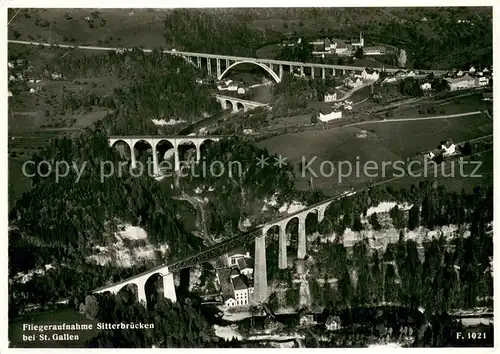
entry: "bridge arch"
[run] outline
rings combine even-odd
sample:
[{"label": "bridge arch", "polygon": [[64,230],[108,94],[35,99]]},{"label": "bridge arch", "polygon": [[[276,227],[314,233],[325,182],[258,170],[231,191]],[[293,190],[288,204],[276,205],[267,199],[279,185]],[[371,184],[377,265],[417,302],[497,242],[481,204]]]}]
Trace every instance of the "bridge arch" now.
[{"label": "bridge arch", "polygon": [[250,60],[243,60],[241,61],[235,62],[225,69],[223,73],[218,78],[218,80],[222,79],[228,72],[231,69],[238,65],[246,63],[256,65],[262,68],[268,73],[270,74],[272,78],[277,82],[275,83],[280,83],[281,81],[280,77],[269,67],[263,64],[256,61]]}]

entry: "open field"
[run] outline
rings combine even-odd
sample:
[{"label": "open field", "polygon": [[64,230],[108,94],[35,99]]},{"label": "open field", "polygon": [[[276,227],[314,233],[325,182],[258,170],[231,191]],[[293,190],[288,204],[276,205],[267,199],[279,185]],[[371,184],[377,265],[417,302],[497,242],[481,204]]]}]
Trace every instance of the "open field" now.
[{"label": "open field", "polygon": [[[413,103],[395,106],[397,107],[389,110],[393,113],[393,118],[416,117],[422,117],[433,116],[437,114],[442,115],[451,115],[480,110],[491,109],[492,107],[492,102],[482,101],[482,93],[472,92],[463,93],[460,97],[453,97],[457,94],[451,92],[449,98],[426,98],[420,99]],[[379,111],[382,114],[387,111]]]},{"label": "open field", "polygon": [[[430,181],[437,180],[438,184],[446,186],[449,190],[453,190],[459,192],[463,189],[470,194],[477,186],[489,186],[493,185],[493,151],[488,151],[473,157],[470,161],[477,161],[481,163],[477,171],[474,171],[477,165],[473,164],[468,164],[463,166],[464,175],[470,177],[460,177],[459,167],[455,164],[455,176],[451,177],[445,177],[438,169],[438,177],[434,179],[434,176],[426,177],[414,177],[408,176],[390,183],[393,188],[402,188],[410,186],[411,184],[418,185],[422,180]],[[451,167],[447,167],[444,174],[447,175],[452,173]]]},{"label": "open field", "polygon": [[[30,9],[22,10],[10,24],[8,36],[12,39],[16,38],[16,32],[19,40],[36,40],[45,42],[69,44],[74,43],[81,45],[94,45],[105,44],[128,47],[135,47],[142,46],[150,48],[165,46],[163,17],[165,10],[161,9],[79,9]],[[90,16],[93,11],[100,12],[93,21],[86,20],[85,16]],[[101,19],[105,21],[104,25]]]},{"label": "open field", "polygon": [[[299,167],[303,157],[306,164],[310,159],[317,157],[309,166],[319,176],[313,180],[315,187],[322,190],[327,194],[331,194],[335,191],[363,185],[366,183],[380,179],[382,172],[382,161],[392,162],[400,160],[405,161],[419,153],[435,149],[442,140],[449,139],[458,142],[477,138],[485,135],[492,134],[492,121],[483,114],[477,115],[446,119],[419,121],[407,121],[376,123],[369,123],[356,127],[346,127],[287,134],[274,137],[260,142],[260,146],[266,148],[272,153],[284,155],[296,169],[297,185],[301,188],[307,188],[310,174],[306,173],[303,177]],[[336,171],[331,177],[321,177],[320,166],[323,161],[332,161],[336,167],[339,161],[349,161],[355,170],[356,161],[360,162],[360,173],[352,175],[339,181],[339,176]],[[363,166],[368,161],[373,161],[378,164],[379,178],[371,178],[363,172]],[[367,134],[366,138],[355,137],[361,130],[366,130]],[[390,165],[385,169],[388,177],[393,171]],[[329,176],[329,168],[325,167],[325,174]],[[370,170],[369,174],[375,173]]]},{"label": "open field", "polygon": [[[94,337],[100,331],[96,329],[97,321],[88,319],[74,310],[65,308],[59,310],[42,312],[38,312],[21,316],[10,321],[8,328],[10,342],[8,347],[19,348],[27,348],[31,347],[46,348],[67,348],[72,347],[77,348],[81,348],[86,341]],[[61,323],[72,324],[93,324],[93,330],[63,331],[47,331],[43,332],[33,331],[23,331],[23,324],[33,324],[37,325],[46,324],[63,324]],[[78,335],[79,339],[74,341],[41,341],[37,338],[42,334],[46,334],[51,340],[53,333],[61,334],[66,333],[74,335]],[[37,341],[22,341],[22,335],[36,335]]]}]

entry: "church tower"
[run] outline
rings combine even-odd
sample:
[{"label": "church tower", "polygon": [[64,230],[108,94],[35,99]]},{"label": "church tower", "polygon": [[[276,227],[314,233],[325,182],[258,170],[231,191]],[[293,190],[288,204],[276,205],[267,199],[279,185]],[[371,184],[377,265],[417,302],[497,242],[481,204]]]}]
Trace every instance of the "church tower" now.
[{"label": "church tower", "polygon": [[364,39],[362,35],[362,32],[360,32],[360,46],[363,47],[364,45]]}]

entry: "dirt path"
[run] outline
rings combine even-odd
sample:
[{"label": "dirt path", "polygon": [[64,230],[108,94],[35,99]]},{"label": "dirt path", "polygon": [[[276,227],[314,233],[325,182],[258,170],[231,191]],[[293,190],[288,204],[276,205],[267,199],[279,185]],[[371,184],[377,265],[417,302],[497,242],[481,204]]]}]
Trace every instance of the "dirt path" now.
[{"label": "dirt path", "polygon": [[435,116],[427,117],[400,118],[394,119],[386,119],[382,120],[366,121],[355,123],[344,125],[340,127],[336,127],[331,129],[339,128],[343,128],[347,127],[358,126],[368,124],[378,124],[396,122],[417,121],[424,120],[447,119],[467,116],[481,114],[485,113],[482,111],[475,111],[473,112],[469,112],[450,115]]}]

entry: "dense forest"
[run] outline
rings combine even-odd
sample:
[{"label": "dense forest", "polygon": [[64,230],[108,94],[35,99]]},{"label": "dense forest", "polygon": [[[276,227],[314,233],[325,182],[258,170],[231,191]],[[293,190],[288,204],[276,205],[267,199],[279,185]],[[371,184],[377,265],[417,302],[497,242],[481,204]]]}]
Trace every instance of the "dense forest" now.
[{"label": "dense forest", "polygon": [[[406,8],[376,9],[372,8],[320,9],[233,9],[202,11],[175,10],[167,14],[165,22],[165,40],[179,50],[194,51],[232,55],[254,56],[255,50],[268,43],[278,43],[286,39],[297,39],[302,36],[304,40],[325,36],[347,39],[357,37],[361,30],[369,44],[383,43],[403,49],[411,55],[414,68],[420,69],[461,67],[473,63],[480,66],[492,65],[492,14],[490,8]],[[310,49],[306,44],[293,49],[283,49],[278,56],[283,59],[305,60],[310,59]],[[295,20],[298,25],[292,28]]]},{"label": "dense forest", "polygon": [[[315,262],[311,271],[314,276],[309,278],[309,282],[313,308],[329,305],[337,308],[388,303],[402,304],[415,307],[422,306],[431,312],[442,313],[458,308],[471,308],[486,303],[480,299],[492,298],[493,292],[492,263],[493,251],[492,223],[493,217],[493,195],[491,187],[479,188],[472,194],[449,192],[446,188],[428,183],[423,183],[408,190],[394,190],[390,188],[376,187],[331,205],[327,210],[323,221],[318,224],[311,219],[306,219],[306,230],[309,235],[317,231],[322,235],[338,234],[336,241],[324,243],[320,237],[307,248]],[[359,232],[367,228],[381,232],[382,226],[375,212],[368,219],[369,225],[362,224],[360,217],[366,214],[368,208],[383,201],[392,201],[413,204],[407,213],[395,206],[390,213],[392,224],[400,233],[398,242],[391,244],[384,250],[374,250],[369,247],[367,239],[357,242],[351,249],[344,246],[341,236],[346,228]],[[422,226],[430,230],[452,224],[462,226],[462,231],[450,242],[442,236],[425,240],[423,244],[423,263],[420,259],[419,246],[416,241],[405,237],[408,233]],[[276,243],[267,246],[267,266],[270,279],[280,280],[292,288],[290,272],[278,270],[278,248]],[[338,280],[336,286],[328,280],[333,277]],[[470,236],[463,237],[464,230],[470,230]],[[298,305],[296,297],[288,306]],[[295,226],[289,230],[294,235],[297,231]]]}]

